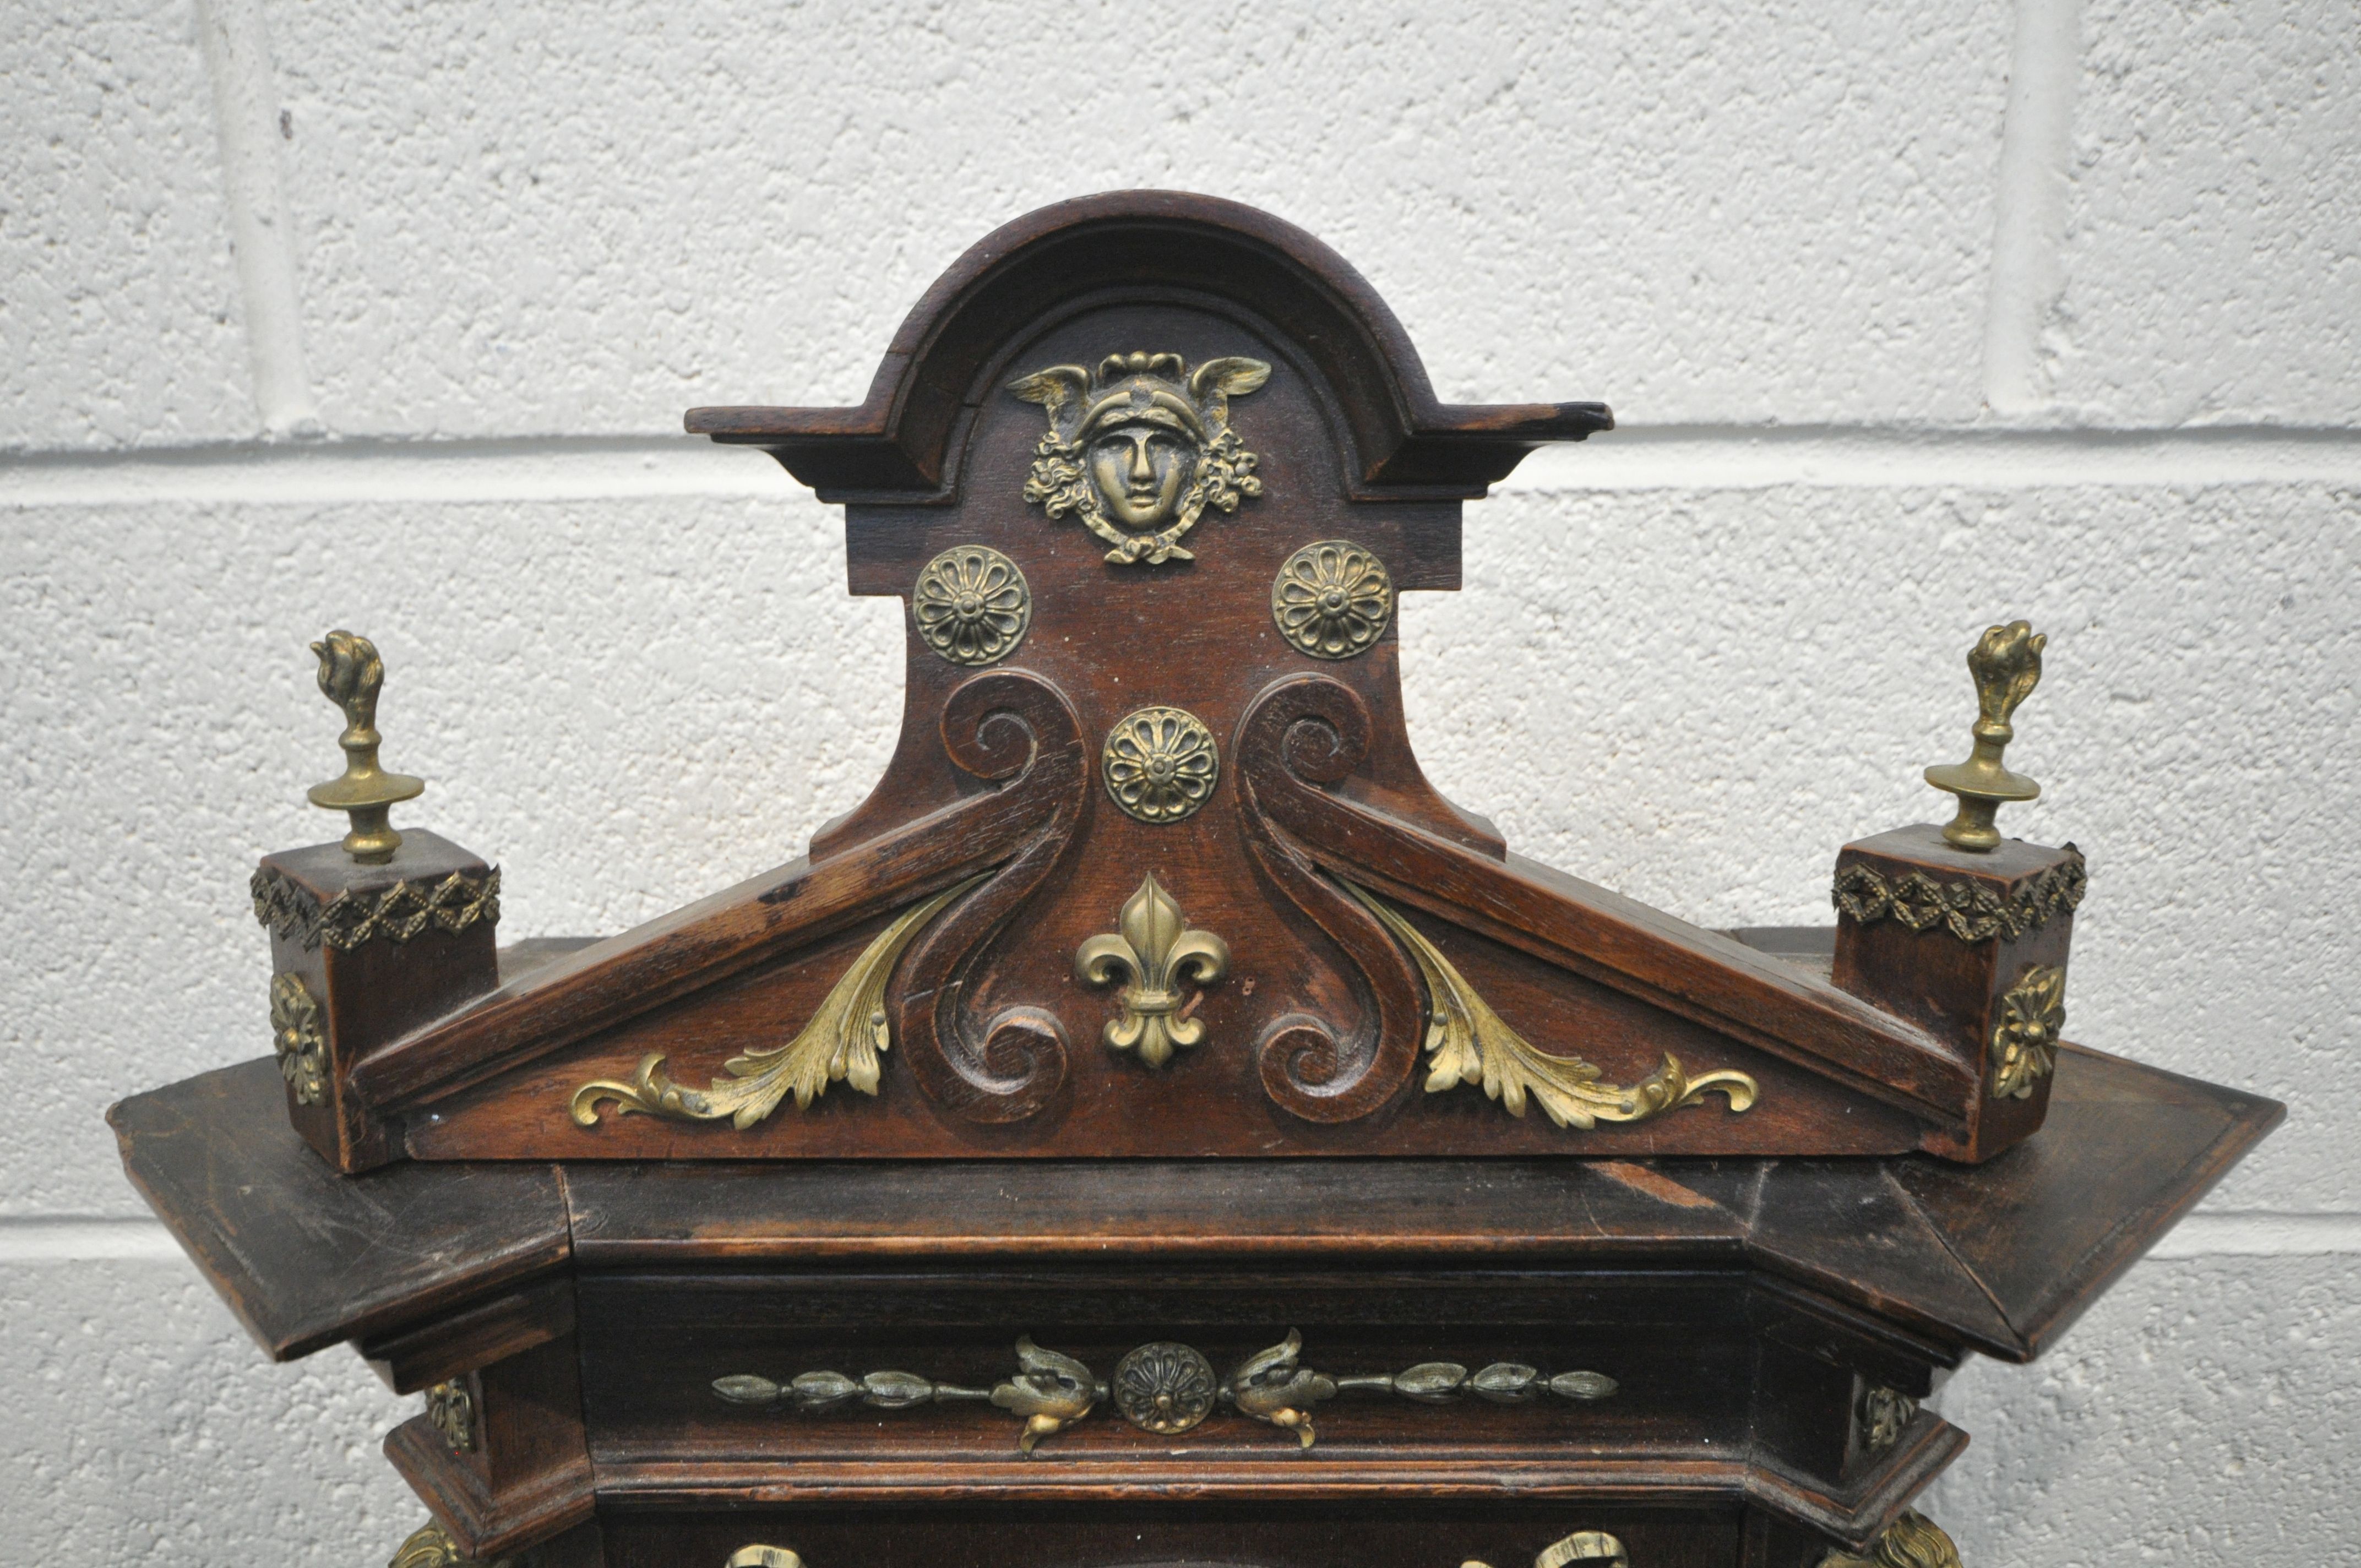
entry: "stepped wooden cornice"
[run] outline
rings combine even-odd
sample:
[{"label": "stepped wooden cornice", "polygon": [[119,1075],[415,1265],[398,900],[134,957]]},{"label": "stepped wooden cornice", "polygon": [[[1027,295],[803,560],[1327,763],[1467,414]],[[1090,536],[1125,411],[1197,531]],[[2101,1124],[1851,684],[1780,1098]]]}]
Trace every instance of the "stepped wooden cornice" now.
[{"label": "stepped wooden cornice", "polygon": [[1613,428],[1603,402],[1455,406],[1438,401],[1404,328],[1371,286],[1334,250],[1294,225],[1244,204],[1180,192],[1128,190],[1055,203],[1001,226],[964,253],[920,299],[892,340],[863,402],[853,408],[702,407],[688,411],[685,428],[721,443],[763,447],[825,501],[944,505],[956,498],[960,455],[979,407],[996,394],[1011,321],[1035,321],[1130,294],[1188,292],[1210,310],[1248,313],[1294,337],[1325,379],[1352,446],[1355,489],[1368,495],[1478,496],[1537,446]]}]

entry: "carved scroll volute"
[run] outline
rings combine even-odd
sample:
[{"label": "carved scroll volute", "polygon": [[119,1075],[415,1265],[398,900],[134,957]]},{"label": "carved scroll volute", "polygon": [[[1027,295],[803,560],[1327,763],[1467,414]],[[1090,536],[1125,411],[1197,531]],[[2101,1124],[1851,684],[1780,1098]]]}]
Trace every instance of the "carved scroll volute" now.
[{"label": "carved scroll volute", "polygon": [[989,947],[1010,918],[1074,850],[1093,782],[1079,719],[1064,695],[1052,683],[1024,670],[994,670],[962,683],[948,698],[941,721],[942,742],[954,763],[969,773],[997,784],[1005,809],[1040,826],[993,877],[939,919],[905,958],[889,998],[913,1076],[928,1099],[966,1121],[1009,1123],[1033,1115],[1050,1101],[1066,1080],[1069,1060],[1065,1034],[1054,1016],[1037,1008],[1009,1008],[984,1021],[972,1015],[966,1000]]},{"label": "carved scroll volute", "polygon": [[1345,685],[1320,674],[1302,674],[1274,682],[1257,697],[1241,718],[1235,740],[1243,830],[1251,854],[1276,887],[1342,950],[1362,1016],[1341,1036],[1331,1022],[1297,1014],[1273,1021],[1257,1044],[1260,1076],[1271,1098],[1292,1113],[1315,1122],[1340,1123],[1364,1117],[1391,1101],[1411,1079],[1422,1036],[1422,1006],[1419,978],[1408,957],[1369,911],[1323,876],[1284,825],[1330,807],[1324,787],[1348,777],[1368,751],[1372,723],[1364,699]]}]

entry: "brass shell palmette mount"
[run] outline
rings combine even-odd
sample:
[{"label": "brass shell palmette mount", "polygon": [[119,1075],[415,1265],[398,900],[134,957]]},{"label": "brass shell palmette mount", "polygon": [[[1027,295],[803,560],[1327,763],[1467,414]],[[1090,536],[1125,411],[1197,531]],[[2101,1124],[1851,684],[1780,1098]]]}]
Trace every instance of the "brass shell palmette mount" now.
[{"label": "brass shell palmette mount", "polygon": [[371,640],[339,629],[310,646],[318,662],[317,683],[323,695],[341,709],[347,724],[338,741],[346,755],[343,774],[309,789],[308,799],[316,806],[347,812],[350,827],[342,846],[360,864],[380,864],[391,861],[402,839],[388,820],[390,806],[419,796],[426,786],[421,778],[385,772],[378,762],[381,738],[375,726],[376,707],[385,674],[382,661]]},{"label": "brass shell palmette mount", "polygon": [[2003,753],[2014,737],[2011,716],[2040,681],[2046,635],[2033,632],[2026,620],[1989,626],[1966,659],[1978,693],[1979,715],[1972,728],[1973,748],[1970,758],[1960,763],[1929,767],[1923,773],[1927,783],[1959,797],[1955,818],[1942,829],[1944,839],[1956,848],[1987,853],[2002,841],[1993,819],[2000,804],[2037,799],[2041,786],[2032,779],[2011,772],[2003,765]]}]

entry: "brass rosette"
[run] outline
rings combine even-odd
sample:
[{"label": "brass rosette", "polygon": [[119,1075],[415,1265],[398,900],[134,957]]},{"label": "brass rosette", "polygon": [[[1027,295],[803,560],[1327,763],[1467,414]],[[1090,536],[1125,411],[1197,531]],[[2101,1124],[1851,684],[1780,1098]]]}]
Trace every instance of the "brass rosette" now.
[{"label": "brass rosette", "polygon": [[1993,1098],[2030,1098],[2037,1081],[2052,1074],[2066,1014],[2062,1001],[2067,973],[2061,966],[2028,966],[2015,984],[2003,995],[1990,1046]]},{"label": "brass rosette", "polygon": [[1154,824],[1176,822],[1193,815],[1211,796],[1219,775],[1218,750],[1213,734],[1201,719],[1180,708],[1159,706],[1138,709],[1115,723],[1103,748],[1102,767],[1106,790],[1121,810],[1139,821]]},{"label": "brass rosette", "polygon": [[1110,1384],[1114,1401],[1123,1417],[1137,1429],[1161,1435],[1178,1434],[1196,1427],[1213,1411],[1219,1382],[1208,1359],[1191,1346],[1159,1341],[1135,1348],[1119,1362]]},{"label": "brass rosette", "polygon": [[1290,554],[1274,579],[1271,598],[1273,620],[1282,635],[1300,651],[1317,658],[1338,661],[1356,656],[1371,647],[1389,625],[1395,602],[1390,578],[1382,562],[1371,551],[1349,541],[1331,540],[1309,544]]},{"label": "brass rosette", "polygon": [[952,663],[972,667],[993,663],[1016,650],[1029,627],[1031,605],[1029,588],[1018,566],[1003,554],[983,545],[967,545],[947,550],[937,556],[918,574],[912,594],[912,614],[920,637],[933,652]]},{"label": "brass rosette", "polygon": [[301,976],[282,971],[273,977],[270,989],[270,1019],[277,1058],[283,1079],[291,1088],[298,1105],[318,1104],[324,1097],[326,1049],[321,1010]]}]

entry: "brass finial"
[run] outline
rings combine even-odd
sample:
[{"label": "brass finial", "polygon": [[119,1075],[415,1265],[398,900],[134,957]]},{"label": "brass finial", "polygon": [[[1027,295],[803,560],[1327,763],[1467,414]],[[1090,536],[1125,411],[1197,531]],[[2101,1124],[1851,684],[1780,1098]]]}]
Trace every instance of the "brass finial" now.
[{"label": "brass finial", "polygon": [[423,779],[383,772],[377,758],[381,738],[373,722],[384,673],[382,662],[371,641],[344,630],[333,630],[310,649],[319,659],[317,680],[321,692],[344,711],[347,725],[338,740],[347,758],[342,776],[311,787],[307,796],[315,806],[346,811],[352,824],[342,847],[358,862],[374,865],[390,861],[402,839],[388,822],[390,805],[419,796],[425,787]]},{"label": "brass finial", "polygon": [[1979,717],[1972,728],[1973,746],[1971,757],[1961,763],[1928,767],[1924,775],[1928,784],[1960,797],[1956,817],[1942,829],[1944,839],[1956,847],[1976,852],[1989,852],[2002,841],[1993,821],[2001,803],[2033,800],[2041,791],[2035,781],[2004,769],[2001,757],[2014,735],[2010,717],[2038,683],[2047,635],[2032,633],[2028,621],[1989,626],[1966,659],[1978,693]]}]

